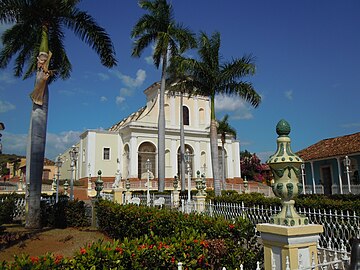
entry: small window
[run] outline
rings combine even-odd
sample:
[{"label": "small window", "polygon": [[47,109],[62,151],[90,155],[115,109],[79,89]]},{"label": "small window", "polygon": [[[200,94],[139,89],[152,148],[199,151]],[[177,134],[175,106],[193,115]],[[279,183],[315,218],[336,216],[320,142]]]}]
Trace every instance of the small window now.
[{"label": "small window", "polygon": [[183,107],[183,125],[189,125],[189,111],[188,107],[184,106]]},{"label": "small window", "polygon": [[103,159],[106,160],[110,160],[110,148],[103,148]]},{"label": "small window", "polygon": [[85,149],[83,149],[82,154],[82,158],[83,164],[85,162],[86,154]]}]

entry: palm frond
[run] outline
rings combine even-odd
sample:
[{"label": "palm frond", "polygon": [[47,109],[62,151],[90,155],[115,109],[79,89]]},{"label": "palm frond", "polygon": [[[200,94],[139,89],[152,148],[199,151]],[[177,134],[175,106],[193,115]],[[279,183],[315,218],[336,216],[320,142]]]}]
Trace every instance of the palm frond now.
[{"label": "palm frond", "polygon": [[79,38],[90,46],[99,56],[102,64],[107,67],[111,67],[116,66],[117,62],[115,56],[115,51],[113,45],[109,36],[106,32],[105,29],[99,26],[90,15],[85,12],[80,11],[75,8],[72,12],[72,16],[68,18],[63,18],[66,24]]}]

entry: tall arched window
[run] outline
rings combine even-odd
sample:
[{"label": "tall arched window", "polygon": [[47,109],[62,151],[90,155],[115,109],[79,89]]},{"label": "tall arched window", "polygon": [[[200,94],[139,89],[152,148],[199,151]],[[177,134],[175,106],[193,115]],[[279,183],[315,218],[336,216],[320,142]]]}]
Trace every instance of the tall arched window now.
[{"label": "tall arched window", "polygon": [[188,107],[184,106],[183,107],[183,125],[189,125],[189,111]]},{"label": "tall arched window", "polygon": [[144,142],[139,146],[138,151],[138,177],[139,179],[143,179],[147,178],[147,167],[146,163],[148,159],[151,164],[150,168],[150,172],[155,176],[156,160],[156,149],[155,145],[149,142]]},{"label": "tall arched window", "polygon": [[128,178],[129,174],[130,155],[129,146],[127,143],[124,147],[123,156],[123,178],[126,179]]},{"label": "tall arched window", "polygon": [[203,108],[200,108],[199,111],[199,121],[200,125],[204,125],[205,123],[205,112]]}]

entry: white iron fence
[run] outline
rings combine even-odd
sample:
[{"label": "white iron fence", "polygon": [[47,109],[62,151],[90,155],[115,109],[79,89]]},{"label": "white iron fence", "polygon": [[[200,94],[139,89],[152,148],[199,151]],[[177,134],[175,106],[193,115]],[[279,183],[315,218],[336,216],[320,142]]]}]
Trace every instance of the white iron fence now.
[{"label": "white iron fence", "polygon": [[[323,225],[324,231],[320,236],[319,243],[321,247],[326,248],[330,247],[339,250],[343,249],[348,252],[351,250],[350,240],[359,236],[360,218],[355,212],[350,213],[349,211],[332,211],[309,209],[297,209],[298,213],[307,216],[310,224],[319,224]],[[215,203],[211,202],[205,204],[205,214],[212,216],[224,216],[226,219],[231,220],[239,216],[246,217],[250,219],[254,225],[261,223],[269,223],[271,216],[281,211],[281,207],[272,207],[266,208],[262,206],[245,207],[243,203]]]}]

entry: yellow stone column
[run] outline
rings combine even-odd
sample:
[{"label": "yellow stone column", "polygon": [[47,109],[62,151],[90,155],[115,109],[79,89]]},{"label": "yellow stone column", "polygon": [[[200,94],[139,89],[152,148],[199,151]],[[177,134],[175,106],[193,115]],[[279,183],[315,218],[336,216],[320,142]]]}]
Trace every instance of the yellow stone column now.
[{"label": "yellow stone column", "polygon": [[123,190],[124,192],[123,188],[114,188],[113,190],[114,198],[114,202],[118,203],[122,205],[123,204],[125,204],[123,196]]},{"label": "yellow stone column", "polygon": [[275,128],[278,135],[276,152],[270,156],[267,162],[271,170],[274,177],[274,182],[272,186],[273,191],[276,196],[281,198],[282,208],[281,212],[272,216],[269,224],[258,224],[256,229],[260,232],[264,247],[264,266],[265,270],[277,269],[275,270],[299,269],[300,261],[302,267],[310,267],[313,260],[317,263],[317,243],[319,238],[319,234],[323,232],[322,225],[309,224],[308,217],[298,214],[294,206],[295,202],[294,198],[302,191],[303,187],[299,180],[300,172],[300,167],[303,162],[301,158],[292,152],[290,145],[291,141],[289,134],[291,129],[289,123],[284,120],[280,120]]},{"label": "yellow stone column", "polygon": [[312,258],[317,263],[317,241],[320,236],[318,235],[324,231],[322,225],[315,225],[289,226],[270,224],[258,224],[256,229],[260,232],[264,247],[264,266],[265,270],[273,270],[272,265],[274,264],[277,270],[286,270],[286,259],[288,256],[290,269],[299,269],[299,262],[300,260],[303,267],[307,267],[311,266]]}]

